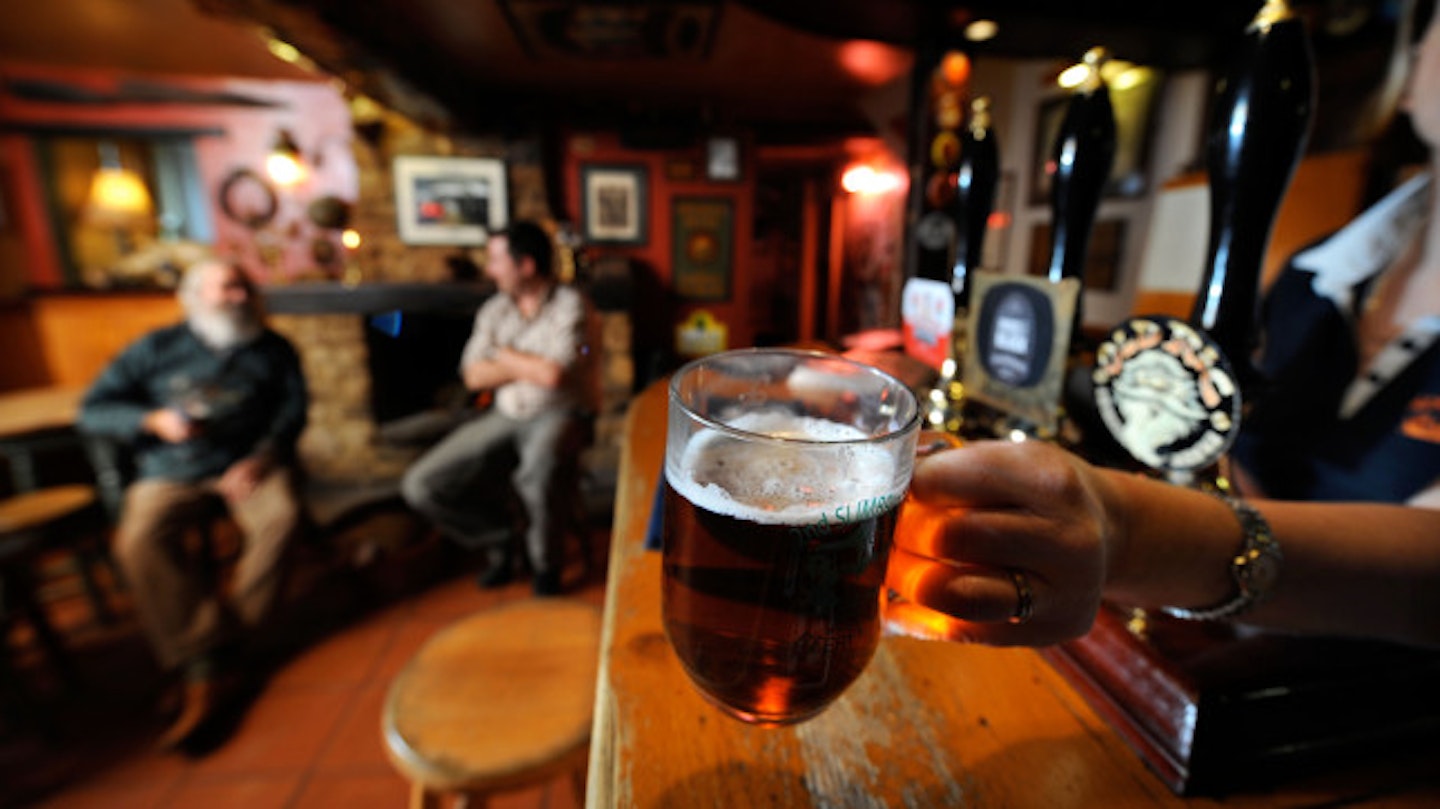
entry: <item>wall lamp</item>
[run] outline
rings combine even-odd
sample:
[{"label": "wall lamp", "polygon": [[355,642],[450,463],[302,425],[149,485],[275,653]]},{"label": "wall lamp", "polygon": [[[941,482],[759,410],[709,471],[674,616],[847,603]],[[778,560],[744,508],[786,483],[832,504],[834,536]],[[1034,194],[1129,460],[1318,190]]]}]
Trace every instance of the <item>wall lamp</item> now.
[{"label": "wall lamp", "polygon": [[132,251],[134,246],[129,230],[143,226],[153,220],[154,205],[148,188],[138,173],[122,165],[119,149],[114,143],[106,141],[100,144],[100,162],[91,182],[82,217],[88,225],[115,230],[118,252],[123,256]]},{"label": "wall lamp", "polygon": [[894,171],[878,170],[866,164],[856,164],[847,168],[842,174],[841,185],[846,192],[854,194],[876,195],[894,191],[901,187],[903,181]]},{"label": "wall lamp", "polygon": [[300,149],[292,133],[287,129],[282,128],[278,132],[269,154],[266,159],[266,173],[274,182],[283,187],[293,186],[304,180],[308,172],[303,162]]}]

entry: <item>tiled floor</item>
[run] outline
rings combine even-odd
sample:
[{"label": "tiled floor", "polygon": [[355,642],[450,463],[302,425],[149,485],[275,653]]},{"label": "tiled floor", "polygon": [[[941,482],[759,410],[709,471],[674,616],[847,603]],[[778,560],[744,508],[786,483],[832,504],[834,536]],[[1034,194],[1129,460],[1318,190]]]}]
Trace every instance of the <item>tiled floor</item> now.
[{"label": "tiled floor", "polygon": [[[458,617],[514,599],[531,597],[527,577],[497,591],[480,591],[472,582],[479,563],[457,555],[437,540],[422,540],[382,555],[364,568],[312,572],[285,613],[294,637],[284,640],[276,669],[239,723],[207,754],[189,756],[154,752],[150,745],[163,726],[156,709],[161,683],[129,613],[111,630],[93,626],[79,597],[54,605],[67,639],[76,646],[80,683],[65,694],[49,689],[40,703],[54,731],[20,731],[0,725],[0,806],[145,808],[305,807],[405,807],[409,788],[386,761],[378,733],[381,705],[388,683],[429,635]],[[567,809],[581,804],[570,779],[493,798],[490,805],[504,809]],[[576,563],[567,573],[568,597],[601,603],[608,532],[595,531],[596,568],[587,578]]]}]

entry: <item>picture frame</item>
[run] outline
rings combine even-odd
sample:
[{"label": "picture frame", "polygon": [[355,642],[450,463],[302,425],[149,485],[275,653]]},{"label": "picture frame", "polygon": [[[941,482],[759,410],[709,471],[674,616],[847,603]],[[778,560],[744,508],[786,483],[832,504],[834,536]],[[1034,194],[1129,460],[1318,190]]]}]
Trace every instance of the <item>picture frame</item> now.
[{"label": "picture frame", "polygon": [[397,156],[393,163],[393,172],[398,232],[401,240],[412,245],[476,246],[485,245],[490,233],[505,228],[509,222],[505,161],[496,158],[423,156]]},{"label": "picture frame", "polygon": [[648,168],[639,164],[595,164],[581,167],[581,210],[582,232],[586,241],[598,244],[627,245],[642,245],[648,243]]},{"label": "picture frame", "polygon": [[[1150,72],[1137,82],[1122,89],[1112,88],[1110,92],[1115,120],[1115,154],[1102,193],[1103,198],[1124,199],[1138,198],[1147,192],[1151,184],[1147,168],[1152,147],[1158,95],[1164,80],[1162,75]],[[1069,108],[1070,96],[1057,96],[1041,100],[1037,108],[1028,203],[1032,206],[1050,206],[1053,181],[1052,152]]]},{"label": "picture frame", "polygon": [[699,302],[720,302],[730,300],[733,265],[734,233],[734,207],[732,199],[716,197],[682,197],[673,197],[671,207],[672,237],[672,281],[675,292],[681,300]]},{"label": "picture frame", "polygon": [[742,172],[741,147],[738,139],[731,136],[714,136],[706,140],[706,178],[713,182],[735,182],[741,180]]},{"label": "picture frame", "polygon": [[[1087,246],[1083,274],[1084,289],[1092,291],[1114,292],[1119,289],[1122,274],[1128,222],[1125,218],[1105,217],[1093,223]],[[1051,222],[1038,222],[1031,227],[1028,276],[1048,277],[1053,237]]]}]

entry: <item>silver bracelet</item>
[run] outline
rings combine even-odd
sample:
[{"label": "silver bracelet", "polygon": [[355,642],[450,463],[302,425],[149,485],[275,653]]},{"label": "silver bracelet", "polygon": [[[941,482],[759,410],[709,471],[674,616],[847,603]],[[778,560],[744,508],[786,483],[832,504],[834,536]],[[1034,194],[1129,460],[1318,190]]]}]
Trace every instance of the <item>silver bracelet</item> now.
[{"label": "silver bracelet", "polygon": [[1242,528],[1243,538],[1237,553],[1231,560],[1230,573],[1237,587],[1237,594],[1230,599],[1212,607],[1197,609],[1163,606],[1162,611],[1175,617],[1188,620],[1213,620],[1233,618],[1248,610],[1268,595],[1278,578],[1283,555],[1266,520],[1245,501],[1216,492],[1217,497],[1227,504],[1235,514]]}]

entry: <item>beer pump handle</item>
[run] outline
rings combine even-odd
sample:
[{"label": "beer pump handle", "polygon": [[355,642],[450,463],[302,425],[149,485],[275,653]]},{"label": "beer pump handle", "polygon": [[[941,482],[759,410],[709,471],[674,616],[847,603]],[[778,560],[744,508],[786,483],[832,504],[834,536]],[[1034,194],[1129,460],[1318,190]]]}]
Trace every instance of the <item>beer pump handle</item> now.
[{"label": "beer pump handle", "polygon": [[1269,0],[1247,29],[1229,73],[1217,83],[1206,150],[1211,198],[1211,223],[1205,274],[1189,321],[1206,330],[1224,352],[1236,373],[1242,390],[1253,389],[1260,377],[1251,356],[1257,341],[1258,298],[1265,253],[1278,208],[1303,151],[1314,111],[1314,59],[1304,25],[1283,0]]},{"label": "beer pump handle", "polygon": [[993,208],[999,170],[998,145],[991,126],[990,98],[982,96],[972,101],[968,126],[961,137],[960,161],[956,171],[955,215],[957,230],[954,263],[951,282],[956,299],[957,312],[968,308],[970,293],[970,273],[981,266],[983,247],[989,218]]},{"label": "beer pump handle", "polygon": [[1084,56],[1084,63],[1090,68],[1088,76],[1072,96],[1052,150],[1054,169],[1052,181],[1052,246],[1049,267],[1049,280],[1054,282],[1073,277],[1082,279],[1088,243],[1100,197],[1112,167],[1116,149],[1116,126],[1108,88],[1099,73],[1106,56],[1102,48],[1093,48]]}]

